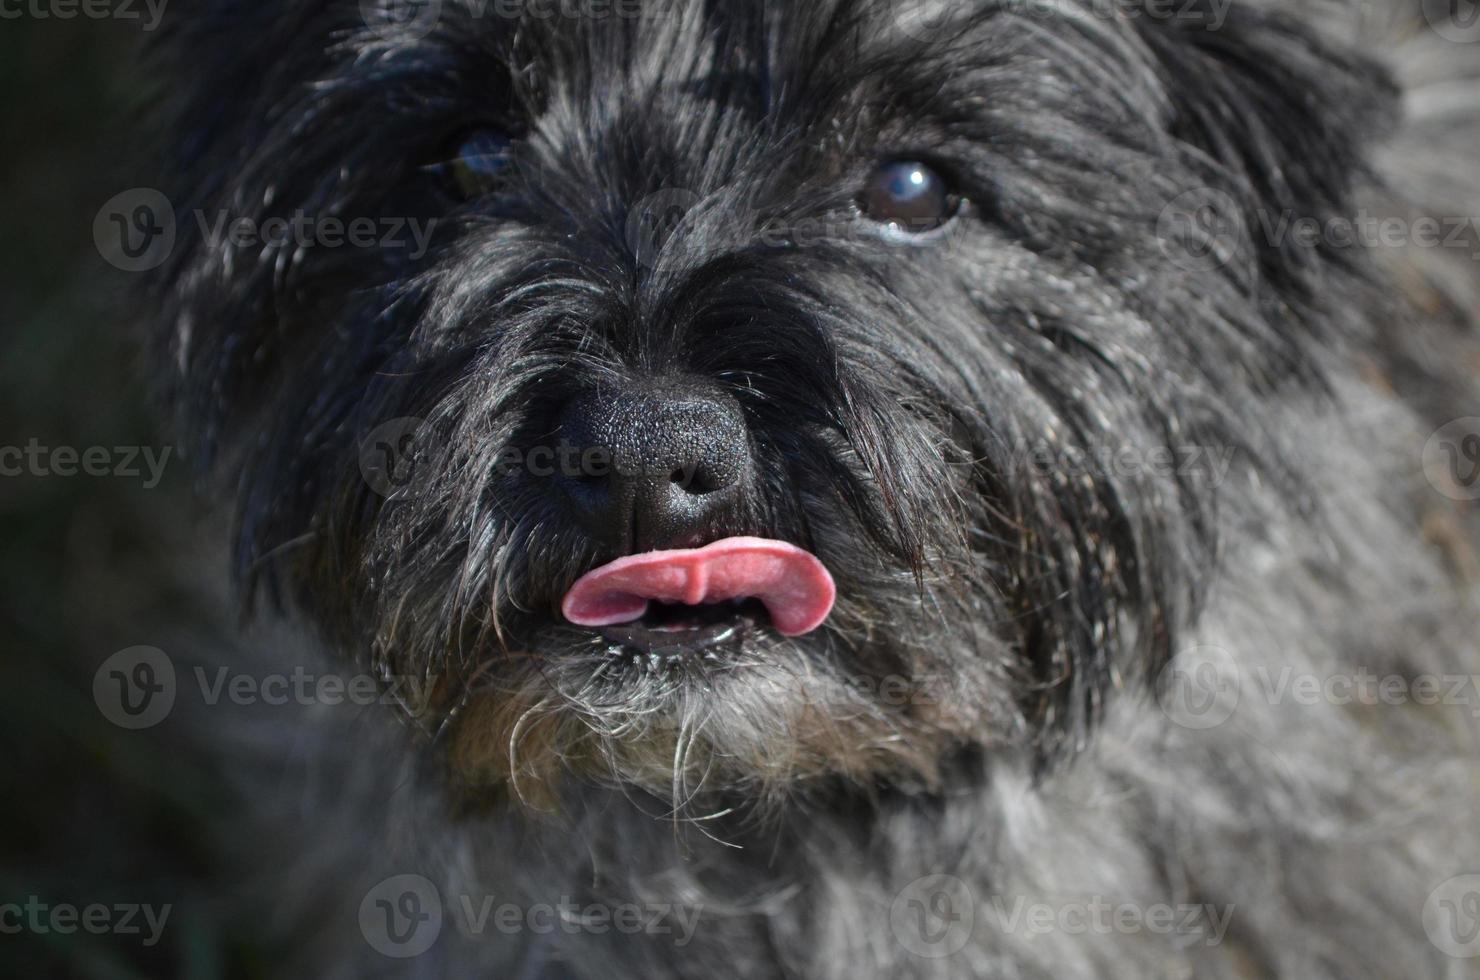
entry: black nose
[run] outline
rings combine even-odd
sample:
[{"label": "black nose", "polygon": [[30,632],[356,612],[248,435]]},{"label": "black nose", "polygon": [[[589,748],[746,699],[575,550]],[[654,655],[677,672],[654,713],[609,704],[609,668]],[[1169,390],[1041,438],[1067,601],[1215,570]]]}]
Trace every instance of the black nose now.
[{"label": "black nose", "polygon": [[565,409],[561,421],[561,438],[571,449],[570,457],[578,462],[575,473],[562,472],[562,486],[572,508],[588,532],[618,554],[697,546],[722,535],[724,522],[734,514],[752,470],[750,441],[740,406],[732,396],[703,381],[666,379],[606,388],[578,398]]}]

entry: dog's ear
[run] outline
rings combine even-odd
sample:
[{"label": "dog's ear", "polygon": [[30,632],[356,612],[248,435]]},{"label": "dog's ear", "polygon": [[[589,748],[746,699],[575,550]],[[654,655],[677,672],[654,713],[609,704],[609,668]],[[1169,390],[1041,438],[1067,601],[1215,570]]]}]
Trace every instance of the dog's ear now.
[{"label": "dog's ear", "polygon": [[[1239,195],[1246,205],[1260,209],[1263,221],[1275,216],[1327,219],[1352,213],[1352,188],[1366,175],[1368,153],[1397,120],[1397,89],[1380,66],[1343,45],[1316,25],[1246,0],[1179,0],[1173,10],[1155,0],[1146,0],[1147,7],[1134,22],[1157,59],[1172,103],[1171,133],[1214,171],[1217,186]],[[1270,241],[1286,262],[1300,265],[1312,260],[1310,250]]]},{"label": "dog's ear", "polygon": [[334,44],[366,28],[366,16],[355,3],[285,3],[274,0],[201,0],[189,16],[167,18],[148,46],[150,71],[163,82],[153,110],[162,139],[157,149],[158,185],[174,207],[176,237],[166,262],[139,283],[155,316],[152,346],[164,398],[178,406],[180,436],[203,466],[209,464],[231,423],[248,423],[252,401],[291,345],[314,340],[309,332],[282,326],[277,303],[295,287],[294,273],[307,250],[291,240],[271,247],[255,242],[235,244],[231,232],[236,221],[294,220],[295,210],[320,217],[333,214],[339,187],[328,177],[336,168],[314,154],[334,152],[324,134],[360,124],[318,98],[336,57]]}]

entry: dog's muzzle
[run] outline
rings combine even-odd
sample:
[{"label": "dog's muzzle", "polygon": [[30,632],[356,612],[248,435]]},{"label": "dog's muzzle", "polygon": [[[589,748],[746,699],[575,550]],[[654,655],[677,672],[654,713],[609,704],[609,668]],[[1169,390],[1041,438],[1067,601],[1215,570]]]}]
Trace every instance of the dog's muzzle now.
[{"label": "dog's muzzle", "polygon": [[830,614],[836,593],[832,576],[817,557],[791,543],[759,537],[741,537],[747,493],[753,492],[755,465],[750,434],[741,407],[733,396],[704,379],[672,377],[610,385],[573,400],[561,414],[560,436],[581,455],[581,470],[562,477],[562,489],[571,513],[611,561],[584,574],[566,593],[560,609],[569,623],[599,629],[611,642],[643,652],[689,650],[711,647],[763,624],[786,637],[814,631]]}]

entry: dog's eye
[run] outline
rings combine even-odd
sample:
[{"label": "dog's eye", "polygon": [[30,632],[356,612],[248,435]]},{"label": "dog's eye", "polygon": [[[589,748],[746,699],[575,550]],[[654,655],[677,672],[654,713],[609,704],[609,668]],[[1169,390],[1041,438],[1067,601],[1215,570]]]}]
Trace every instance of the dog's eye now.
[{"label": "dog's eye", "polygon": [[506,176],[512,164],[512,141],[507,135],[491,129],[478,129],[464,134],[454,144],[455,148],[450,159],[441,169],[450,192],[461,199],[472,200],[492,193]]},{"label": "dog's eye", "polygon": [[960,198],[952,193],[944,178],[927,164],[917,161],[894,161],[880,165],[872,172],[859,199],[859,207],[866,216],[889,227],[891,231],[906,234],[920,234],[941,227],[955,215],[960,206]]}]

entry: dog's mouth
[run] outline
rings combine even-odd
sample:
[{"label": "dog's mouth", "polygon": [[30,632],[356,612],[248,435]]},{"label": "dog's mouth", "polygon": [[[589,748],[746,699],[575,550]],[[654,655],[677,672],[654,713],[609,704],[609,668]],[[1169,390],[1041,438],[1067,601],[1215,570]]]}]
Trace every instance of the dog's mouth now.
[{"label": "dog's mouth", "polygon": [[711,652],[740,643],[749,635],[770,625],[770,618],[763,603],[755,599],[738,599],[692,606],[680,603],[653,602],[643,616],[632,622],[599,627],[598,632],[608,640],[634,652],[674,656],[688,653]]},{"label": "dog's mouth", "polygon": [[569,589],[562,602],[562,613],[573,624],[597,628],[606,638],[634,651],[663,654],[710,649],[736,640],[764,625],[785,636],[798,636],[818,628],[831,611],[836,593],[831,574],[814,555],[789,543],[767,539],[740,537],[721,540],[701,548],[651,552],[624,557],[586,573]]}]

